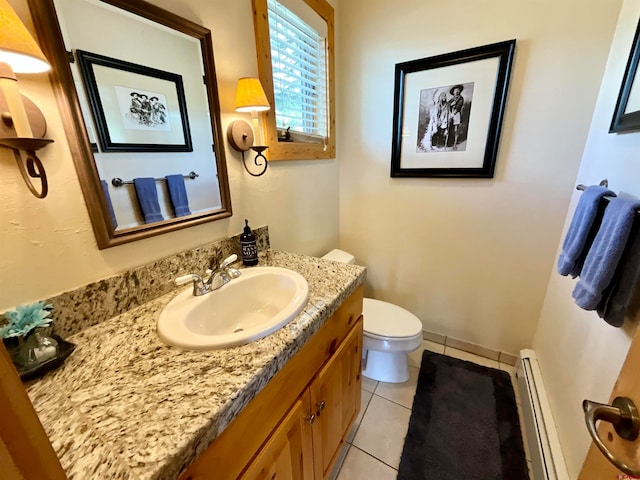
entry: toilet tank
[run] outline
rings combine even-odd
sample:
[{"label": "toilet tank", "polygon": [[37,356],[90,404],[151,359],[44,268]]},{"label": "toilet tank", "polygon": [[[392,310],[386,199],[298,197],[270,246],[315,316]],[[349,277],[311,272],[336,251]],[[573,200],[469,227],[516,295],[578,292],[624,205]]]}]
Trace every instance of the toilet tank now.
[{"label": "toilet tank", "polygon": [[329,252],[321,258],[324,259],[349,264],[355,264],[355,257],[349,253],[339,249],[334,249]]}]

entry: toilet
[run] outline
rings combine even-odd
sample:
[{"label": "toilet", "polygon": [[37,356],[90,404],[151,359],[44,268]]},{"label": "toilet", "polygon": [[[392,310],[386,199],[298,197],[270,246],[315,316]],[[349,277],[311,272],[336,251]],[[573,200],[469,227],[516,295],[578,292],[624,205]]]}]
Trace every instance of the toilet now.
[{"label": "toilet", "polygon": [[[408,311],[396,305],[375,299],[365,298],[363,305],[364,328],[363,347],[363,375],[374,380],[392,383],[401,383],[409,380],[408,353],[414,351],[419,348],[422,342],[422,323],[417,317]],[[355,259],[353,255],[338,249],[334,249],[321,258],[349,264],[355,264]]]}]

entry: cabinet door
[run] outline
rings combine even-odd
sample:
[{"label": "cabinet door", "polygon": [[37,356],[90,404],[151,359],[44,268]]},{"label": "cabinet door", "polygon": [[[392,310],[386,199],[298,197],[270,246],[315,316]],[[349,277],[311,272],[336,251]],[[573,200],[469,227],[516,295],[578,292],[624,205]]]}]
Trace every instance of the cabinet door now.
[{"label": "cabinet door", "polygon": [[361,395],[361,371],[362,321],[358,321],[334,356],[322,369],[310,387],[312,407],[316,416],[313,428],[314,467],[316,479],[326,478],[330,473],[348,432],[360,409]]},{"label": "cabinet door", "polygon": [[13,364],[2,342],[0,340],[0,411],[2,415],[0,422],[0,477],[4,480],[32,479],[45,480],[62,480],[67,478],[61,466],[57,456],[51,444]]},{"label": "cabinet door", "polygon": [[313,480],[313,454],[311,425],[314,419],[310,414],[310,400],[309,393],[305,392],[296,402],[283,421],[277,428],[241,477],[242,480]]}]

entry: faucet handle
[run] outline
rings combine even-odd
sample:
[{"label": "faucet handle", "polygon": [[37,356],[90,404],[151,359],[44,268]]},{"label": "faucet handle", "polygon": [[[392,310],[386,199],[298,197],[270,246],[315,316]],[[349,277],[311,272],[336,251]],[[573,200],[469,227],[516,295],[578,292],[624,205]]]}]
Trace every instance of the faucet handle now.
[{"label": "faucet handle", "polygon": [[233,279],[237,278],[242,275],[242,271],[235,268],[228,267],[226,270],[227,274]]},{"label": "faucet handle", "polygon": [[220,269],[226,269],[228,266],[236,261],[238,257],[236,254],[232,254],[223,261],[220,266]]},{"label": "faucet handle", "polygon": [[200,275],[196,274],[189,274],[176,278],[173,282],[177,285],[183,285],[188,283],[193,282],[193,296],[200,296],[205,294],[209,292],[208,286],[204,283]]},{"label": "faucet handle", "polygon": [[186,274],[188,275],[181,276],[174,279],[174,283],[179,286],[184,285],[191,282],[198,282],[198,281],[202,282],[202,280],[200,276],[196,274]]},{"label": "faucet handle", "polygon": [[235,268],[230,267],[229,265],[236,261],[239,257],[235,254],[232,255],[225,259],[220,266],[220,269],[224,269],[231,279],[235,279],[242,275],[241,271]]}]

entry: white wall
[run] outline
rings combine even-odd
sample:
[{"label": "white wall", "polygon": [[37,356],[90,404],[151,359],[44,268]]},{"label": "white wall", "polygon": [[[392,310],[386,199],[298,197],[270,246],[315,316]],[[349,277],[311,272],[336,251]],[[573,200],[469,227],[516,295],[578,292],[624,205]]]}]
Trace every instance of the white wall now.
[{"label": "white wall", "polygon": [[[533,346],[537,353],[571,478],[577,478],[590,442],[584,423],[581,405],[583,398],[607,403],[619,371],[626,356],[635,324],[626,323],[623,329],[612,328],[594,313],[580,310],[570,297],[576,281],[559,275],[554,270],[551,274],[539,324],[536,331]],[[640,164],[638,160],[640,137],[639,133],[607,134],[640,13],[640,3],[634,0],[625,0],[619,18],[578,176],[575,183],[595,184],[604,178],[609,179],[609,187],[620,194],[640,198]],[[571,221],[580,193],[575,190],[565,223],[565,230]]]},{"label": "white wall", "polygon": [[[420,317],[426,329],[499,350],[515,353],[531,344],[587,133],[621,1],[571,0],[444,2],[433,0],[351,0],[342,4],[339,18],[338,95],[340,186],[340,245],[369,268],[367,294],[402,305]],[[517,50],[494,179],[389,178],[394,96],[394,64],[514,38]]]},{"label": "white wall", "polygon": [[[23,92],[39,104],[48,120],[48,136],[56,142],[42,151],[41,156],[49,177],[50,193],[46,199],[39,200],[32,196],[24,185],[10,151],[0,150],[0,236],[2,247],[0,259],[0,311],[78,287],[168,255],[241,232],[246,217],[253,226],[269,225],[272,247],[317,256],[338,244],[338,166],[335,160],[272,163],[264,177],[250,177],[242,167],[239,153],[226,146],[233,214],[231,218],[100,251],[97,247],[52,91],[45,75],[28,77],[22,74],[20,81]],[[211,29],[221,103],[223,132],[231,121],[240,118],[249,121],[249,115],[234,113],[235,90],[238,77],[257,75],[251,1],[156,0],[152,2]],[[9,0],[19,15],[29,23],[30,19],[25,0]]]}]

